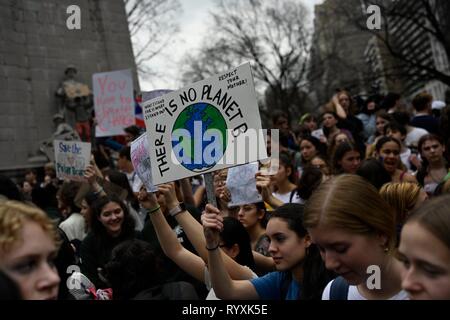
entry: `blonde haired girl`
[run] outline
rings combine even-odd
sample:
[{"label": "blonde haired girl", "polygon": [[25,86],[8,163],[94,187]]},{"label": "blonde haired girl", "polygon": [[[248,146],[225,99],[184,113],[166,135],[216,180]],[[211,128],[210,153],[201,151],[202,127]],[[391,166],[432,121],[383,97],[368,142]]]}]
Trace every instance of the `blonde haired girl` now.
[{"label": "blonde haired girl", "polygon": [[[342,300],[389,299],[401,300],[407,298],[406,292],[401,290],[401,264],[394,256],[396,242],[395,217],[391,209],[380,196],[375,188],[362,178],[355,175],[341,175],[324,183],[311,197],[305,209],[305,226],[308,230],[313,242],[318,246],[327,269],[334,271],[340,276],[328,284],[321,299]],[[375,275],[379,281],[370,282],[371,270],[378,270]]]},{"label": "blonde haired girl", "polygon": [[26,300],[41,300],[56,299],[58,294],[58,287],[60,280],[55,266],[53,262],[57,253],[58,238],[54,225],[43,211],[37,208],[14,201],[0,202],[0,269],[8,275],[19,286],[22,298]]},{"label": "blonde haired girl", "polygon": [[395,210],[396,214],[396,221],[397,225],[403,225],[410,212],[421,205],[428,197],[426,193],[418,184],[404,182],[406,183],[388,183],[383,186],[380,191],[381,197]]},{"label": "blonde haired girl", "polygon": [[405,270],[402,275],[402,288],[407,291],[411,299],[430,300],[450,300],[450,195],[445,195],[429,201],[418,210],[414,211],[406,223],[402,231],[399,249],[400,259],[404,263]]}]

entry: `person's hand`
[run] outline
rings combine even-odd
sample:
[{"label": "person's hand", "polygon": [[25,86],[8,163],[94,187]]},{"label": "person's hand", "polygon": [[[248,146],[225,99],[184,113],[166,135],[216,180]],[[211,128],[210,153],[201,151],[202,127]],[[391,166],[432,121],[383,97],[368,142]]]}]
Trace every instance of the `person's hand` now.
[{"label": "person's hand", "polygon": [[409,158],[410,163],[416,167],[418,169],[420,169],[422,164],[421,163],[420,159],[419,158],[416,154],[412,154]]},{"label": "person's hand", "polygon": [[84,176],[90,185],[93,192],[99,194],[104,193],[103,189],[100,185],[97,180],[97,174],[95,169],[92,165],[88,165],[85,171]]},{"label": "person's hand", "polygon": [[152,209],[158,206],[158,202],[155,195],[155,194],[147,192],[144,186],[143,186],[138,194],[138,197],[137,197],[142,207],[148,209]]},{"label": "person's hand", "polygon": [[295,134],[291,129],[289,132],[289,134],[292,138],[294,142],[298,147],[299,143],[299,142],[296,135]]},{"label": "person's hand", "polygon": [[163,184],[159,186],[158,187],[158,191],[160,191],[164,195],[166,203],[166,206],[169,211],[175,207],[179,205],[179,202],[176,195],[174,183],[169,183],[167,184]]},{"label": "person's hand", "polygon": [[229,203],[231,200],[231,194],[227,187],[225,187],[227,186],[221,187],[221,191],[222,190],[219,196],[220,199],[227,203]]},{"label": "person's hand", "polygon": [[48,175],[47,174],[44,178],[43,185],[43,187],[45,187],[51,184],[52,180],[50,176]]},{"label": "person's hand", "polygon": [[337,106],[341,103],[339,103],[339,99],[337,94],[335,94],[332,99],[332,103],[336,106]]},{"label": "person's hand", "polygon": [[98,177],[102,179],[104,179],[103,173],[101,171],[98,167],[95,161],[95,158],[93,154],[91,154],[90,163],[90,165],[92,165],[94,169],[97,176]]},{"label": "person's hand", "polygon": [[256,180],[256,186],[258,191],[261,195],[264,201],[270,204],[270,200],[272,196],[271,185],[271,180],[270,176],[264,175],[260,172],[259,172],[255,174]]},{"label": "person's hand", "polygon": [[90,185],[93,186],[96,182],[97,184],[96,177],[96,172],[94,166],[90,164],[90,165],[87,166],[85,171],[84,176],[87,180]]},{"label": "person's hand", "polygon": [[219,233],[223,230],[223,218],[220,214],[220,210],[210,204],[207,204],[202,214],[201,219],[204,230],[205,240],[206,238],[206,244],[208,248],[213,248],[217,247],[220,242],[220,237]]}]

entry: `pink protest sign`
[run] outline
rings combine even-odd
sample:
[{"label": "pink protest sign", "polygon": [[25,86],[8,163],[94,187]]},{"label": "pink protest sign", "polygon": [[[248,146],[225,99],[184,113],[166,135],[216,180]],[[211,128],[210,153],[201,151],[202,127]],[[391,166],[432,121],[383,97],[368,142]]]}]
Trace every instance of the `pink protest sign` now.
[{"label": "pink protest sign", "polygon": [[97,123],[96,130],[96,137],[101,137],[119,135],[124,135],[123,129],[131,125],[135,125],[135,111],[133,91],[133,84],[131,70],[120,70],[111,72],[99,73],[93,74],[93,83],[94,99],[95,115]]}]

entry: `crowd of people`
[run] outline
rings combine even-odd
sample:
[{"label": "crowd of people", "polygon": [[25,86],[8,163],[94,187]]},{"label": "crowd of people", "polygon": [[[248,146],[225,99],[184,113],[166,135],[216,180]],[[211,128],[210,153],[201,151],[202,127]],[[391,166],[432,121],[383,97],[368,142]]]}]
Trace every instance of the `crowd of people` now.
[{"label": "crowd of people", "polygon": [[312,300],[365,300],[450,299],[450,219],[449,126],[450,106],[440,109],[438,115],[433,107],[433,97],[426,93],[418,94],[408,106],[398,94],[369,97],[358,110],[351,93],[340,91],[315,113],[304,114],[295,127],[283,112],[274,112],[271,129],[279,129],[279,142],[268,137],[268,153],[274,146],[279,148],[278,171],[274,173],[261,170],[255,176],[255,187],[263,200],[230,207],[231,195],[227,187],[227,170],[214,171],[214,206],[208,197],[203,175],[159,185],[156,193],[148,193],[134,170],[130,154],[130,143],[139,136],[139,131],[128,130],[126,146],[119,150],[95,150],[85,171],[84,182],[58,181],[53,163],[46,164],[42,175],[29,169],[21,182],[0,176],[0,299],[123,300],[137,299]]}]

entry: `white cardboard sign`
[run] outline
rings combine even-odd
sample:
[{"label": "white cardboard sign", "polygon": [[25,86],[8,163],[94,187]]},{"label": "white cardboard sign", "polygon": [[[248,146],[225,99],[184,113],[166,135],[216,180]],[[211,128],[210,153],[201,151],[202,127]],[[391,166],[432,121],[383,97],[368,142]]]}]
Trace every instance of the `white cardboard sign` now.
[{"label": "white cardboard sign", "polygon": [[220,74],[157,98],[147,101],[143,105],[144,118],[147,130],[152,171],[152,177],[155,185],[256,161],[267,158],[265,142],[262,134],[260,117],[250,64],[246,63],[228,72]]},{"label": "white cardboard sign", "polygon": [[83,176],[86,168],[90,161],[91,145],[92,144],[78,141],[70,141],[54,140],[55,160],[55,166],[57,177],[60,179],[68,179],[76,181],[81,181],[85,180]]}]

